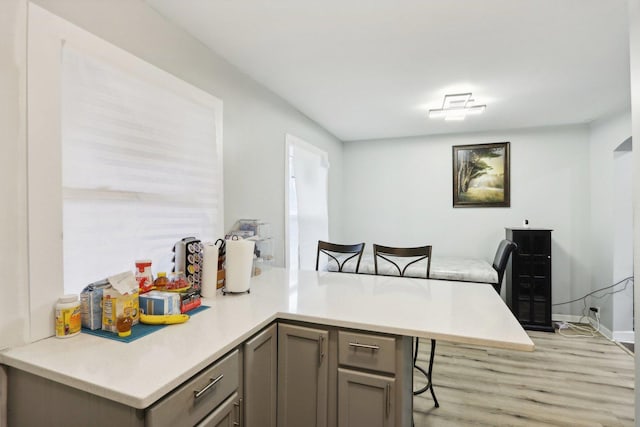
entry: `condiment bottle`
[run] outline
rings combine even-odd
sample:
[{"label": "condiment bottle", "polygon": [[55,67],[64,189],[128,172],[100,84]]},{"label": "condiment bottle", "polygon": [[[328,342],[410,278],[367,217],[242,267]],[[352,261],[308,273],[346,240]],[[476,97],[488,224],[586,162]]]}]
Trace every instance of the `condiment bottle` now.
[{"label": "condiment bottle", "polygon": [[58,301],[55,307],[55,336],[59,338],[67,338],[78,334],[81,329],[81,312],[79,299],[77,295],[70,294],[68,295],[64,295],[58,299]]},{"label": "condiment bottle", "polygon": [[120,337],[125,337],[131,335],[131,329],[133,322],[131,315],[131,310],[129,307],[125,307],[123,315],[117,317],[116,326],[117,330]]}]

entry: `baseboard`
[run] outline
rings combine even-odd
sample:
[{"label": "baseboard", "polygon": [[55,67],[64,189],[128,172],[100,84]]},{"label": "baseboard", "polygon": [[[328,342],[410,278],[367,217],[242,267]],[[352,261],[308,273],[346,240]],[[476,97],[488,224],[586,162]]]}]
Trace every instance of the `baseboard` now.
[{"label": "baseboard", "polygon": [[622,342],[634,343],[635,341],[635,334],[633,330],[629,331],[615,331],[613,334],[613,338],[615,341]]},{"label": "baseboard", "polygon": [[599,326],[599,331],[600,333],[610,340],[614,340],[613,336],[613,332],[604,326],[601,323],[598,325],[595,319],[591,318],[589,318],[590,324],[595,328]]},{"label": "baseboard", "polygon": [[[634,331],[619,331],[613,332],[600,323],[599,328],[599,332],[609,339],[619,342],[635,342],[635,335]],[[591,317],[586,318],[582,316],[574,315],[554,314],[552,317],[553,321],[562,321],[574,323],[578,323],[582,320],[583,322],[588,319],[589,324],[595,328],[598,326],[595,320]]]},{"label": "baseboard", "polygon": [[561,322],[562,321],[574,323],[579,323],[582,318],[582,316],[573,315],[553,314],[552,319],[554,322],[557,321]]},{"label": "baseboard", "polygon": [[[589,324],[595,328],[598,326],[594,318],[575,315],[554,314],[552,317],[553,321],[562,321],[574,323],[578,323],[587,321]],[[622,341],[624,340],[617,339],[611,331],[600,323],[599,328],[599,332],[610,340]],[[633,340],[633,335],[632,336],[632,342]],[[631,330],[631,335],[633,332]]]}]

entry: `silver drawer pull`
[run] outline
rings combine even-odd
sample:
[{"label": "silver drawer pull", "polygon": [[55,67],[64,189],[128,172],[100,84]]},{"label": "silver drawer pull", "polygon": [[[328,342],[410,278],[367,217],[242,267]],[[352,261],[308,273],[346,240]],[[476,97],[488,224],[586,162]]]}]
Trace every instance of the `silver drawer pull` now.
[{"label": "silver drawer pull", "polygon": [[359,348],[363,348],[370,349],[374,351],[376,351],[380,349],[380,346],[376,345],[371,345],[356,343],[349,342],[349,346]]},{"label": "silver drawer pull", "polygon": [[390,384],[387,383],[385,387],[386,402],[385,409],[385,417],[389,418],[391,403],[391,388]]},{"label": "silver drawer pull", "polygon": [[198,391],[194,391],[195,400],[199,398],[205,393],[213,387],[219,382],[223,379],[224,375],[222,374],[216,378],[212,378],[210,379],[210,383],[205,386],[202,390]]}]

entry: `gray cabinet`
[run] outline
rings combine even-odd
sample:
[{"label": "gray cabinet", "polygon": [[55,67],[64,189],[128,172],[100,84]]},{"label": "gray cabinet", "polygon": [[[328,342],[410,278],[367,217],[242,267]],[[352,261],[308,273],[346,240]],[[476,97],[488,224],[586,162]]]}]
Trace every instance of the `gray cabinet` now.
[{"label": "gray cabinet", "polygon": [[28,426],[51,425],[108,427],[159,427],[190,426],[197,425],[215,414],[221,424],[206,423],[202,425],[224,425],[224,417],[219,417],[219,411],[233,395],[238,414],[232,422],[239,422],[241,406],[241,377],[242,379],[240,350],[235,350],[205,369],[145,410],[140,410],[31,374],[12,368],[8,369],[8,426]]},{"label": "gray cabinet", "polygon": [[207,368],[190,380],[146,410],[146,426],[157,426],[194,425],[204,418],[215,409],[232,394],[238,390],[241,376],[240,356],[239,351],[235,350],[218,362]]},{"label": "gray cabinet", "polygon": [[198,424],[197,427],[233,427],[242,426],[241,416],[242,412],[242,399],[239,398],[238,393],[235,393],[229,398],[214,411]]},{"label": "gray cabinet", "polygon": [[369,426],[391,427],[398,426],[407,427],[412,425],[412,340],[408,337],[386,335],[350,330],[339,330],[338,335],[338,355],[339,359],[338,378],[338,427],[350,427]]},{"label": "gray cabinet", "polygon": [[327,330],[284,324],[280,324],[278,328],[278,427],[326,427],[328,420],[328,380],[329,376],[328,349],[329,332]]},{"label": "gray cabinet", "polygon": [[12,367],[7,367],[7,426],[13,427],[30,426],[56,426],[83,427],[87,426],[106,427],[144,427],[144,411],[135,409],[119,403],[56,382]]},{"label": "gray cabinet", "polygon": [[244,406],[245,414],[244,421],[246,427],[276,427],[277,391],[277,362],[278,358],[277,337],[277,325],[273,324],[249,340],[244,345]]},{"label": "gray cabinet", "polygon": [[338,427],[358,427],[362,426],[373,427],[395,427],[395,378],[339,368],[338,373]]},{"label": "gray cabinet", "polygon": [[146,409],[137,409],[13,368],[8,368],[8,426],[46,425],[142,427],[185,426],[312,427],[411,426],[412,404],[412,367],[411,338],[311,324],[293,324],[282,323],[269,326],[220,359],[202,370]]}]

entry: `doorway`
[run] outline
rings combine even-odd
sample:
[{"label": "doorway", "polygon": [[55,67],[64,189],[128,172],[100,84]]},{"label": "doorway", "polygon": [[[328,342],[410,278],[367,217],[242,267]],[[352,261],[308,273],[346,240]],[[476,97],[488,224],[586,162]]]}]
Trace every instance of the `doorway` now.
[{"label": "doorway", "polygon": [[[614,150],[614,198],[613,202],[614,210],[613,216],[614,222],[614,228],[613,279],[614,283],[633,275],[633,241],[632,170],[633,166],[632,157],[632,139],[628,138]],[[633,284],[628,282],[626,286],[613,294],[613,339],[620,342],[634,342],[633,291]]]},{"label": "doorway", "polygon": [[328,240],[328,171],[329,167],[328,156],[326,152],[297,137],[286,134],[285,184],[285,264],[289,269],[314,270],[315,266],[317,244],[318,240]]}]

